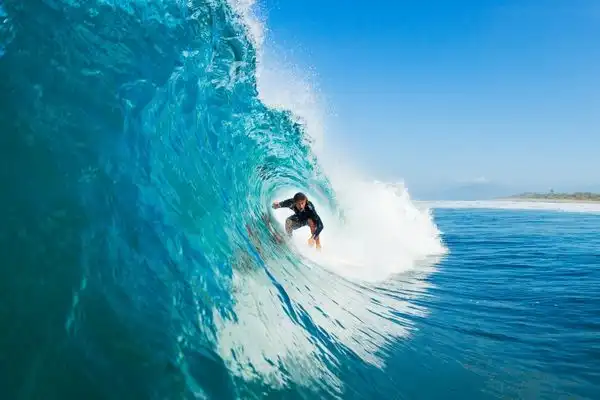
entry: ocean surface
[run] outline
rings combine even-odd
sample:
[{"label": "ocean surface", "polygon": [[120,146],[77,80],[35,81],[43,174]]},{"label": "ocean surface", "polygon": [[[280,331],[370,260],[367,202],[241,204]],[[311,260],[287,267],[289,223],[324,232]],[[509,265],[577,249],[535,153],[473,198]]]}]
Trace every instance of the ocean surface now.
[{"label": "ocean surface", "polygon": [[[327,139],[327,107],[309,81],[270,47],[267,25],[259,6],[248,1],[104,0],[0,0],[0,216],[0,399],[448,399],[600,399],[600,209],[599,205],[478,202],[415,202],[403,183],[371,181]],[[280,240],[288,210],[271,210],[270,204],[301,190],[308,194],[324,221],[321,253],[307,246],[308,228],[299,229],[291,240]]]}]

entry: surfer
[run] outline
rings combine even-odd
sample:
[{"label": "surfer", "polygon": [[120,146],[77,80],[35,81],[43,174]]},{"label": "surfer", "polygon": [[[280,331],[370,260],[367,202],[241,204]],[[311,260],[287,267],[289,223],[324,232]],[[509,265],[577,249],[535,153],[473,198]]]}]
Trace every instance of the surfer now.
[{"label": "surfer", "polygon": [[316,248],[321,249],[320,239],[319,236],[324,227],[320,217],[317,213],[314,206],[303,193],[299,192],[294,195],[294,197],[280,202],[274,202],[272,206],[275,209],[282,208],[289,208],[295,213],[286,219],[285,228],[287,233],[291,238],[293,230],[309,225],[312,234],[307,243],[312,247],[316,242]]}]

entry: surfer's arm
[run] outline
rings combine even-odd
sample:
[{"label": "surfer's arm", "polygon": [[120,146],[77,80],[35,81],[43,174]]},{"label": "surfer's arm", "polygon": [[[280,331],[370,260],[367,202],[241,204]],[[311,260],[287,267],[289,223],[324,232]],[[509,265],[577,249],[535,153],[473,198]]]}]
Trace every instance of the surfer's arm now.
[{"label": "surfer's arm", "polygon": [[292,198],[279,202],[275,202],[274,201],[273,208],[277,209],[278,208],[290,208],[294,203],[293,199]]}]

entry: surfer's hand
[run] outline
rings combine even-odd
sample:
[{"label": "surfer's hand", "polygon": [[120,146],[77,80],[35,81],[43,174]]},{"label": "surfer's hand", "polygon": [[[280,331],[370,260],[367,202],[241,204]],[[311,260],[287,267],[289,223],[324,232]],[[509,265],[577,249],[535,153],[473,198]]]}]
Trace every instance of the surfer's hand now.
[{"label": "surfer's hand", "polygon": [[279,208],[280,204],[279,206],[279,202],[275,201],[272,206],[273,209],[275,209]]},{"label": "surfer's hand", "polygon": [[316,248],[316,249],[320,251],[321,249],[321,244],[318,242],[317,241]]},{"label": "surfer's hand", "polygon": [[312,237],[311,236],[308,240],[308,244],[311,248],[315,243],[315,239]]}]

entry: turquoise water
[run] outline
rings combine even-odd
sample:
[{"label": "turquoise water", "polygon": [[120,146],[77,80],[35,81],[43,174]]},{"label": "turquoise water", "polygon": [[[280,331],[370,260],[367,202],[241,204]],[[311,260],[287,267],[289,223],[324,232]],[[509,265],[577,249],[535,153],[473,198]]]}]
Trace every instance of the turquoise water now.
[{"label": "turquoise water", "polygon": [[[0,362],[2,399],[373,398],[532,398],[599,398],[600,322],[600,211],[579,206],[564,210],[502,210],[452,204],[414,204],[404,186],[365,181],[322,142],[322,128],[314,105],[299,108],[295,82],[278,77],[278,67],[262,58],[261,25],[244,6],[217,1],[55,0],[5,1],[0,1],[0,117],[2,160],[1,233]],[[306,191],[324,219],[323,251],[317,254],[306,246],[307,231],[299,231],[290,243],[280,244],[275,238],[287,213],[272,211],[268,205],[298,190]]]}]

